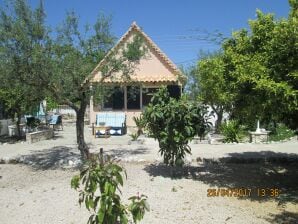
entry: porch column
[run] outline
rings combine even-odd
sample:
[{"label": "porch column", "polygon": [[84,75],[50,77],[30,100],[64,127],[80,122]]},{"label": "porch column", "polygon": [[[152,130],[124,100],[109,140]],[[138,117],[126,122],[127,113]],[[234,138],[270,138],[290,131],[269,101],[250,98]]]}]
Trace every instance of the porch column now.
[{"label": "porch column", "polygon": [[140,109],[142,110],[143,101],[142,96],[142,86],[140,86]]},{"label": "porch column", "polygon": [[95,123],[95,117],[94,110],[93,95],[90,97],[90,104],[89,111],[90,109],[89,114],[89,119],[90,125],[93,123]]},{"label": "porch column", "polygon": [[124,110],[127,111],[127,86],[124,86]]}]

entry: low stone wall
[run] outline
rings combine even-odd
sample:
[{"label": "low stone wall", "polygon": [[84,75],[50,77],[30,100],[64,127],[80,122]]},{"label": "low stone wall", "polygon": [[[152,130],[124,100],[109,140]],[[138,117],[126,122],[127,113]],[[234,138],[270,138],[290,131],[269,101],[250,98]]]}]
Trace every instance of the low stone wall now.
[{"label": "low stone wall", "polygon": [[51,128],[49,129],[43,130],[35,132],[30,133],[26,133],[26,142],[30,143],[28,144],[34,143],[39,141],[53,138],[54,134],[53,128],[52,130]]}]

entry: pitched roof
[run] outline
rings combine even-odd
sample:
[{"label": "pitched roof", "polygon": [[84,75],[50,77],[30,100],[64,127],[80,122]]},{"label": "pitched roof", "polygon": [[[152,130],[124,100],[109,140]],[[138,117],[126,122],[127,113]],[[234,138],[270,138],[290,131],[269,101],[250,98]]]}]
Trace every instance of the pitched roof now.
[{"label": "pitched roof", "polygon": [[[151,39],[148,35],[144,33],[138,25],[134,21],[128,31],[122,36],[118,42],[109,52],[106,56],[96,67],[92,72],[89,78],[90,82],[99,82],[101,79],[101,73],[100,69],[109,55],[113,52],[118,50],[122,44],[127,41],[131,40],[134,34],[140,34],[144,38],[146,46],[148,50],[146,57],[140,59],[140,63],[136,65],[134,72],[130,77],[131,81],[140,82],[174,82],[176,83],[185,80],[185,78],[181,71],[175,65],[160,49]],[[121,76],[121,74],[116,74],[111,78],[106,78],[101,82],[106,83],[123,83],[124,81]]]}]

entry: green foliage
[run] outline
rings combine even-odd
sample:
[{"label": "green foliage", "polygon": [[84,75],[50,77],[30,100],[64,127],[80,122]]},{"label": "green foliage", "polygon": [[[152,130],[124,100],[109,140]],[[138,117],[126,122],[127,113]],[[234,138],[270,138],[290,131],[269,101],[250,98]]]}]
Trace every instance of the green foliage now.
[{"label": "green foliage", "polygon": [[142,36],[138,35],[135,35],[132,42],[131,43],[127,43],[127,46],[125,47],[123,52],[123,56],[129,60],[129,61],[138,62],[140,58],[144,57],[147,51],[147,49],[142,47],[144,46],[143,43],[144,41]]},{"label": "green foliage", "polygon": [[197,130],[206,123],[203,111],[200,106],[191,104],[183,97],[177,100],[169,96],[167,89],[163,86],[157,93],[153,95],[151,102],[146,108],[143,114],[143,117],[150,135],[154,138],[158,140],[160,149],[159,151],[163,157],[165,163],[172,166],[177,165],[183,165],[183,159],[187,153],[190,154],[191,150],[187,143],[193,139],[193,137],[197,134]]},{"label": "green foliage", "polygon": [[138,129],[137,133],[138,135],[139,136],[143,134],[143,129],[144,129],[146,124],[145,123],[144,119],[143,119],[142,115],[139,117],[133,117],[133,121],[134,121]]},{"label": "green foliage", "polygon": [[55,99],[52,99],[54,98],[50,96],[46,96],[45,101],[46,99],[46,110],[48,111],[58,108],[58,104]]},{"label": "green foliage", "polygon": [[5,103],[5,107],[14,115],[15,113],[20,123],[21,115],[31,110],[47,97],[49,110],[57,104],[67,105],[76,111],[77,137],[78,147],[83,157],[88,157],[88,147],[84,139],[84,116],[91,94],[97,95],[107,93],[99,88],[90,88],[88,80],[90,74],[101,60],[106,57],[106,63],[101,69],[103,76],[100,82],[116,73],[121,73],[128,78],[133,71],[134,65],[146,53],[142,43],[142,38],[137,36],[132,42],[123,47],[127,49],[106,53],[112,48],[115,38],[110,34],[111,18],[103,15],[99,16],[92,27],[86,26],[82,32],[77,14],[71,12],[67,13],[66,18],[55,32],[45,25],[45,14],[42,1],[36,9],[32,10],[25,0],[11,1],[7,8],[0,10],[0,99]]},{"label": "green foliage", "polygon": [[[6,8],[0,8],[0,100],[4,103],[7,110],[9,111],[13,118],[17,117],[17,125],[19,129],[20,120],[22,115],[31,111],[44,99],[46,92],[40,82],[35,82],[35,76],[42,76],[46,70],[47,58],[45,51],[49,42],[48,35],[48,31],[44,24],[45,15],[42,3],[34,10],[29,7],[25,0],[18,0],[10,2]],[[34,83],[34,85],[29,85],[29,83]]]},{"label": "green foliage", "polygon": [[133,217],[133,221],[136,223],[142,220],[145,214],[145,211],[149,211],[150,209],[149,205],[147,202],[147,196],[143,195],[139,196],[133,196],[128,199],[131,200],[131,204],[128,207],[128,209],[131,213]]},{"label": "green foliage", "polygon": [[149,207],[147,201],[147,197],[143,195],[134,197],[130,197],[131,203],[127,206],[122,203],[120,196],[121,192],[119,187],[123,186],[123,176],[127,174],[122,167],[111,160],[104,161],[102,154],[100,158],[94,158],[90,160],[88,166],[81,171],[79,175],[74,176],[71,181],[71,187],[79,192],[79,204],[84,203],[86,208],[92,213],[89,218],[87,223],[111,224],[118,223],[128,223],[128,212],[130,212],[135,223],[143,219],[146,210],[149,211]]},{"label": "green foliage", "polygon": [[133,134],[130,134],[131,139],[132,137],[132,141],[136,141],[138,139],[139,135],[138,133],[132,133]]},{"label": "green foliage", "polygon": [[298,40],[298,33],[297,0],[290,0],[291,9],[288,18],[276,19],[273,14],[265,14],[257,10],[257,19],[249,21],[249,30],[243,29],[233,33],[232,37],[225,40],[222,45],[222,52],[205,56],[198,63],[197,70],[193,75],[200,85],[195,86],[199,92],[198,98],[205,104],[210,105],[217,115],[222,115],[223,111],[228,112],[232,118],[237,120],[244,124],[250,124],[259,119],[266,125],[272,121],[284,123],[294,129],[298,127],[298,72],[298,48],[297,44]]},{"label": "green foliage", "polygon": [[294,136],[295,134],[295,132],[287,127],[286,125],[282,124],[278,124],[276,128],[272,130],[272,131],[269,136],[269,140],[272,141],[280,141],[288,139]]},{"label": "green foliage", "polygon": [[239,124],[238,122],[234,120],[231,120],[227,122],[222,124],[220,128],[221,132],[224,136],[224,140],[223,141],[227,143],[234,142],[240,143],[244,136],[244,127],[240,125]]}]

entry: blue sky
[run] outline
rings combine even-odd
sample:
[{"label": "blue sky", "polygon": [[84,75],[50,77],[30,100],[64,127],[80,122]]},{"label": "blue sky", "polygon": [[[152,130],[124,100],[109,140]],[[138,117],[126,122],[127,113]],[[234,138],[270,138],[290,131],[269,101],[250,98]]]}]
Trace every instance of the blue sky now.
[{"label": "blue sky", "polygon": [[[289,9],[288,0],[185,0],[146,0],[148,1],[137,0],[45,0],[44,3],[47,16],[47,23],[53,26],[57,26],[63,20],[66,11],[73,10],[80,16],[82,25],[87,23],[92,24],[95,20],[99,12],[112,15],[112,33],[118,38],[127,31],[132,21],[136,21],[137,23],[169,57],[173,61],[177,64],[186,66],[194,63],[197,58],[200,50],[207,51],[213,51],[219,48],[216,44],[201,40],[189,37],[204,35],[206,31],[213,33],[216,29],[226,36],[230,36],[232,31],[248,27],[247,20],[255,18],[255,14],[257,8],[266,13],[271,12],[275,14],[278,18],[283,17],[287,17]],[[40,0],[27,0],[31,6],[35,7]]]}]

